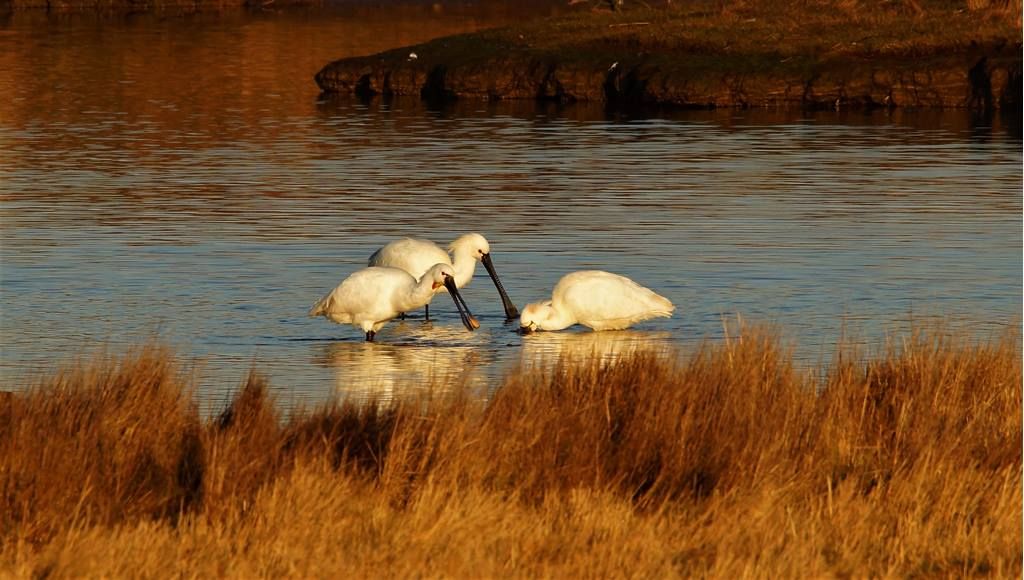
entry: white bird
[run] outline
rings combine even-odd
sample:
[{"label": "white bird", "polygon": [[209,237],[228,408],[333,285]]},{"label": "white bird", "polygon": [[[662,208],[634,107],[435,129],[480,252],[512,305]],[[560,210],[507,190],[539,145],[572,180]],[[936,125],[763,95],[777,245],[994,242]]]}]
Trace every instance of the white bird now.
[{"label": "white bird", "polygon": [[310,316],[322,315],[332,321],[341,324],[349,324],[361,328],[366,334],[366,341],[373,341],[375,333],[398,314],[427,304],[437,289],[443,286],[447,288],[455,303],[464,324],[468,330],[475,330],[479,325],[462,298],[455,284],[455,270],[450,264],[438,263],[431,267],[418,280],[406,271],[397,268],[381,267],[370,267],[354,272],[315,304],[309,311]]},{"label": "white bird", "polygon": [[[468,233],[459,237],[450,244],[447,252],[429,240],[408,237],[390,242],[370,256],[368,266],[384,266],[402,269],[418,279],[433,265],[439,263],[450,264],[454,269],[455,286],[459,289],[469,285],[474,275],[477,261],[482,262],[499,293],[507,319],[512,320],[519,316],[519,312],[508,296],[498,276],[491,260],[489,242],[479,233]],[[427,302],[427,318],[429,319],[429,298]],[[438,293],[444,291],[443,287],[437,289]]]},{"label": "white bird", "polygon": [[642,321],[657,317],[670,317],[675,308],[669,300],[625,277],[604,271],[579,271],[564,276],[554,288],[551,300],[528,304],[523,310],[520,320],[520,332],[525,334],[538,330],[560,330],[578,323],[595,330],[620,330]]}]

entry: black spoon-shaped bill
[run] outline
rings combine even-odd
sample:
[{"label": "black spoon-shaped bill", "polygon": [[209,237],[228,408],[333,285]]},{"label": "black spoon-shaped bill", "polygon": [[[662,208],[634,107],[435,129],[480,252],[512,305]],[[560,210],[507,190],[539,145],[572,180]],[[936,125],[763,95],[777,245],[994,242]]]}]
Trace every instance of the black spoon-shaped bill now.
[{"label": "black spoon-shaped bill", "polygon": [[445,276],[444,284],[452,298],[454,302],[464,325],[469,331],[473,331],[480,327],[479,323],[471,313],[469,308],[460,294],[458,289],[452,276]]},{"label": "black spoon-shaped bill", "polygon": [[482,255],[481,260],[484,266],[492,280],[500,295],[507,320],[513,320],[519,316],[519,312],[508,296],[497,274],[489,253]]}]

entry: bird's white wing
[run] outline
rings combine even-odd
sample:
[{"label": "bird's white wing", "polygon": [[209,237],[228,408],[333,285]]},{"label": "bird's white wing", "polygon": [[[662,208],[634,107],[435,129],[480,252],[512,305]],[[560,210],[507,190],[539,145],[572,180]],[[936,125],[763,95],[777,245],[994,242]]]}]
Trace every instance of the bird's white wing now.
[{"label": "bird's white wing", "polygon": [[370,267],[355,272],[319,301],[310,311],[310,315],[322,314],[338,322],[348,322],[359,319],[384,320],[397,314],[395,307],[397,294],[404,289],[407,290],[414,281],[409,273],[399,269],[382,267]]},{"label": "bird's white wing", "polygon": [[553,294],[553,300],[557,308],[567,308],[580,323],[599,330],[625,328],[634,323],[651,318],[671,316],[674,307],[669,300],[623,276],[601,271],[582,271],[567,275],[558,283]]},{"label": "bird's white wing", "polygon": [[398,268],[411,274],[418,279],[432,266],[439,263],[451,264],[451,259],[447,252],[429,240],[407,237],[389,243],[372,254],[368,261],[368,266],[374,266]]}]

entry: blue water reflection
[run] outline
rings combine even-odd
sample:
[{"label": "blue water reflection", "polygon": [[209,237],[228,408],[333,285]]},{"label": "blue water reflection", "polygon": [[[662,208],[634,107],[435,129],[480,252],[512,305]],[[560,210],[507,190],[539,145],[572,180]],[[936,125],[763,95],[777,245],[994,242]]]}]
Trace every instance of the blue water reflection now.
[{"label": "blue water reflection", "polygon": [[[981,128],[962,112],[846,114],[715,111],[649,115],[611,113],[595,106],[550,107],[524,103],[462,103],[438,112],[416,100],[364,101],[320,97],[309,79],[316,67],[339,54],[314,46],[286,76],[278,79],[280,47],[225,54],[229,62],[197,80],[191,91],[171,97],[160,87],[146,87],[132,61],[105,78],[139,81],[110,92],[84,70],[63,80],[75,95],[68,104],[48,96],[50,90],[19,67],[97,47],[104,37],[74,36],[61,46],[33,44],[33,29],[16,30],[20,57],[0,83],[15,99],[0,109],[0,252],[0,384],[7,389],[92,348],[121,348],[155,335],[172,344],[196,369],[202,396],[214,400],[237,386],[252,365],[265,372],[285,402],[311,402],[342,396],[385,399],[455,368],[483,394],[513,365],[589,348],[605,355],[641,345],[684,348],[722,336],[723,322],[740,313],[746,321],[777,323],[809,365],[827,357],[840,335],[871,341],[933,317],[982,337],[1021,317],[1021,145],[1014,125],[997,118]],[[623,335],[518,337],[505,323],[497,293],[481,268],[464,294],[484,328],[467,333],[445,297],[434,302],[435,322],[394,321],[379,334],[380,345],[364,345],[360,331],[304,316],[309,306],[393,237],[417,234],[444,243],[470,230],[487,236],[498,271],[516,305],[544,298],[563,274],[578,269],[604,269],[626,275],[670,298],[678,307],[675,318],[651,321]],[[326,18],[257,38],[254,42],[285,42],[299,33],[326,39],[336,23]],[[123,30],[109,50],[146,54],[151,28]],[[213,51],[231,35],[199,26],[197,51]],[[244,96],[226,83],[244,56],[251,76]]]}]

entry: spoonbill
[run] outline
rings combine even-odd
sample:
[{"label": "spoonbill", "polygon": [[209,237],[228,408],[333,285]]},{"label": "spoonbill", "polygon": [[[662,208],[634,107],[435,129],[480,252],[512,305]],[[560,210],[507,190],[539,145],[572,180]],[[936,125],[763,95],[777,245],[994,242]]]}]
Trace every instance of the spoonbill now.
[{"label": "spoonbill", "polygon": [[[402,269],[419,279],[433,265],[439,263],[449,264],[454,268],[456,288],[466,287],[471,281],[478,261],[482,262],[500,295],[507,320],[512,320],[519,316],[519,312],[508,296],[498,276],[491,260],[489,242],[480,233],[467,233],[454,240],[446,251],[429,240],[408,237],[390,242],[372,254],[368,261],[368,266],[384,266]],[[426,316],[429,320],[429,299],[426,304]],[[438,291],[445,291],[443,286]]]},{"label": "spoonbill", "polygon": [[597,331],[625,329],[635,323],[657,317],[670,317],[675,308],[669,300],[625,277],[604,271],[591,270],[574,272],[566,275],[555,286],[551,300],[528,304],[523,310],[520,320],[520,333],[525,334],[538,330],[560,330],[578,323]]},{"label": "spoonbill", "polygon": [[450,264],[438,263],[430,268],[418,279],[402,269],[386,267],[369,267],[354,272],[315,304],[308,313],[313,317],[322,315],[332,321],[341,324],[351,324],[362,329],[366,334],[366,341],[373,341],[376,332],[400,313],[426,305],[440,286],[446,287],[451,295],[465,327],[471,331],[480,326],[459,293],[455,281],[455,270]]}]

